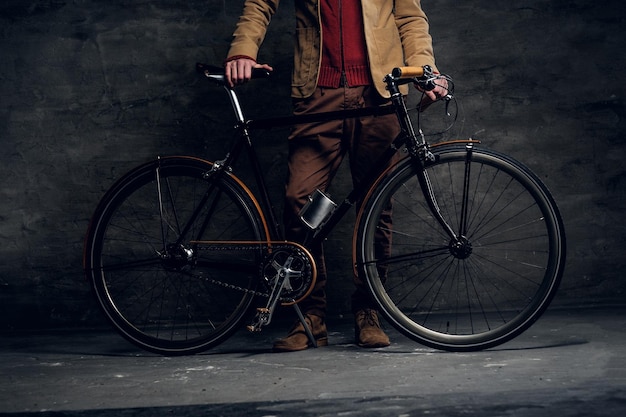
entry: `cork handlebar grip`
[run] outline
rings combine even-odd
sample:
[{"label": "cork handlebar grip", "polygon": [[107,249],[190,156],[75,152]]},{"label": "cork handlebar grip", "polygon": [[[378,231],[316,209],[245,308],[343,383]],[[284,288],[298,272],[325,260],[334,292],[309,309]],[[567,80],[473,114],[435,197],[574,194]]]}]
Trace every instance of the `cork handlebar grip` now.
[{"label": "cork handlebar grip", "polygon": [[397,67],[392,70],[392,74],[395,78],[400,79],[414,78],[418,77],[422,77],[425,73],[424,67],[402,66],[404,67]]}]

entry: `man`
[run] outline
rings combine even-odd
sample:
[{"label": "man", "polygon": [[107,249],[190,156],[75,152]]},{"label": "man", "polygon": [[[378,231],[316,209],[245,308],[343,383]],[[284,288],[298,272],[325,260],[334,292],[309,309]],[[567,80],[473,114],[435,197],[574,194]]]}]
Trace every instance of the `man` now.
[{"label": "man", "polygon": [[[292,91],[294,115],[363,107],[389,105],[389,94],[382,79],[395,67],[429,65],[436,71],[427,17],[422,10],[420,0],[295,0],[296,31]],[[350,157],[350,167],[354,185],[358,182],[400,131],[394,115],[380,116],[295,126],[289,138],[288,171],[284,220],[287,240],[302,242],[307,232],[297,214],[315,189],[326,191],[347,152]],[[254,68],[273,69],[270,65],[257,63],[257,56],[271,18],[277,9],[280,0],[247,0],[236,28],[225,65],[227,81],[231,87],[247,82]],[[355,276],[356,290],[352,298],[352,308],[355,315],[355,338],[358,345],[364,347],[384,347],[390,344],[388,337],[381,328],[376,307],[359,277]],[[311,295],[300,304],[318,346],[327,346],[326,311],[326,273],[322,248],[310,248],[318,265],[318,279]],[[302,324],[297,323],[287,336],[274,343],[274,351],[296,351],[311,347]],[[425,93],[432,101],[447,94],[445,78],[434,89]],[[402,86],[402,94],[408,94],[408,86]]]}]

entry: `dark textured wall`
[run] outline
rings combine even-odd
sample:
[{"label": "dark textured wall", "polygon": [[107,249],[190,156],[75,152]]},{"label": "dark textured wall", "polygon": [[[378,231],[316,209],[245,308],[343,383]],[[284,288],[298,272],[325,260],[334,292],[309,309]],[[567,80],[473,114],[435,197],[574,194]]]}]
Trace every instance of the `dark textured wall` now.
[{"label": "dark textured wall", "polygon": [[[194,62],[222,63],[242,1],[210,0],[4,0],[0,6],[0,288],[0,328],[5,330],[24,327],[90,325],[101,321],[81,270],[82,240],[92,211],[107,187],[134,165],[159,155],[181,153],[219,159],[229,135],[219,131],[233,124],[223,94],[194,75]],[[624,6],[620,0],[478,0],[474,1],[424,0],[422,5],[430,16],[439,67],[454,76],[462,109],[460,119],[450,137],[474,137],[527,163],[549,185],[563,212],[569,240],[569,261],[556,305],[592,305],[624,301],[625,231],[624,219],[626,180],[624,141]],[[250,116],[289,111],[288,84],[291,63],[292,1],[284,0],[272,25],[260,57],[277,68],[273,80],[244,87]],[[349,261],[349,224],[329,238],[330,306],[335,315],[347,311],[351,289]],[[285,151],[285,131],[274,131],[260,138],[262,158],[276,196],[280,197]],[[347,187],[347,179],[335,184],[338,189]]]}]

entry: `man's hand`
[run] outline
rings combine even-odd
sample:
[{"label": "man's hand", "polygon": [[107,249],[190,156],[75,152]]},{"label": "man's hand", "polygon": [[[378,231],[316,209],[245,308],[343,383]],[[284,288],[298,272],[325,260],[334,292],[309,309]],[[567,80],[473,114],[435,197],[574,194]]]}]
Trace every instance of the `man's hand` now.
[{"label": "man's hand", "polygon": [[439,99],[444,97],[449,94],[448,85],[448,81],[444,76],[440,76],[434,81],[435,87],[434,89],[426,91],[418,87],[418,90],[422,91],[425,95],[433,101],[433,102]]},{"label": "man's hand", "polygon": [[251,79],[252,75],[252,70],[256,68],[262,68],[273,72],[273,68],[267,64],[258,64],[253,59],[245,58],[241,58],[226,62],[225,68],[225,74],[228,86],[232,88],[245,83]]}]

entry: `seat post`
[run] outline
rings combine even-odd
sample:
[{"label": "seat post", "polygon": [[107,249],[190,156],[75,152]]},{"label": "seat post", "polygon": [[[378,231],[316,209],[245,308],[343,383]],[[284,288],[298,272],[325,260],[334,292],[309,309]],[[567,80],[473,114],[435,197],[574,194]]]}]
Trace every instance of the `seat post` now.
[{"label": "seat post", "polygon": [[227,87],[229,86],[224,86],[230,100],[236,118],[239,125],[243,125],[245,122],[243,111],[238,97],[234,89]]}]

